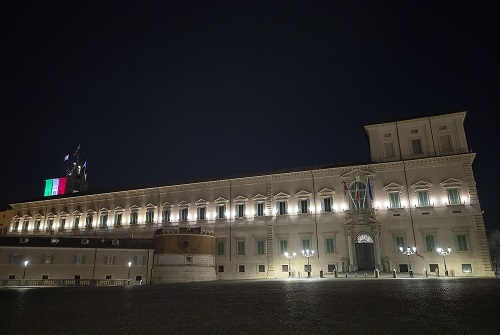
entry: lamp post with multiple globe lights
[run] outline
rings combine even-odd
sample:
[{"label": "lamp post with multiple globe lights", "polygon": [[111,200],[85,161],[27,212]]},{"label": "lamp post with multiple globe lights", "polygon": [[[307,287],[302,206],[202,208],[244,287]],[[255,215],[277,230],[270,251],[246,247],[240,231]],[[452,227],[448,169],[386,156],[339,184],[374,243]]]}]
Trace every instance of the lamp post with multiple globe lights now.
[{"label": "lamp post with multiple globe lights", "polygon": [[445,250],[441,248],[437,248],[437,252],[442,256],[443,256],[444,265],[445,271],[445,276],[447,277],[449,276],[447,267],[446,262],[445,256],[446,256],[450,255],[451,251],[451,248],[448,247],[446,252]]},{"label": "lamp post with multiple globe lights", "polygon": [[309,249],[305,250],[302,250],[302,253],[304,257],[307,257],[308,262],[307,266],[308,278],[312,277],[311,276],[311,270],[309,258],[313,256],[314,254],[314,250],[310,250]]},{"label": "lamp post with multiple globe lights", "polygon": [[294,258],[296,255],[296,253],[294,252],[290,254],[291,253],[285,252],[284,255],[288,260],[288,264],[289,276],[290,279],[291,275],[291,269],[290,260]]},{"label": "lamp post with multiple globe lights", "polygon": [[408,256],[409,272],[410,278],[412,278],[414,277],[411,265],[410,259],[410,255],[411,255],[415,254],[416,250],[416,247],[410,248],[409,245],[405,251],[401,246],[400,249],[401,253],[402,253]]}]

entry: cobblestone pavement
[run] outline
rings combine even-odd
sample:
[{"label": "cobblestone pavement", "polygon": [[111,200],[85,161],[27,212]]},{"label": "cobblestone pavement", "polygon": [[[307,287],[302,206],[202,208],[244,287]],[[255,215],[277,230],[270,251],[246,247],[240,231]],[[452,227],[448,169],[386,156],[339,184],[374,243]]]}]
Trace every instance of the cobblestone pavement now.
[{"label": "cobblestone pavement", "polygon": [[392,278],[392,273],[384,274],[381,278],[365,277],[362,272],[357,275],[335,278],[331,276],[324,277],[230,281],[124,287],[0,288],[1,334],[241,334],[488,334],[500,334],[500,278],[494,278],[424,277],[405,278],[398,274],[398,279]]}]

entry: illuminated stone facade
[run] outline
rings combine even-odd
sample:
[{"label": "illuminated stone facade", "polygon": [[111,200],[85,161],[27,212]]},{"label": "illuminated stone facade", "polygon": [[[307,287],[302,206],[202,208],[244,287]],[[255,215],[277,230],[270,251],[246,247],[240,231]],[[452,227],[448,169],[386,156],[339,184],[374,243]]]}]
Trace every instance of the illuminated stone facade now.
[{"label": "illuminated stone facade", "polygon": [[[466,112],[456,113],[369,125],[364,127],[369,140],[372,162],[358,165],[336,165],[262,175],[106,193],[68,196],[15,204],[8,235],[95,236],[117,237],[132,234],[136,237],[149,238],[173,228],[198,228],[213,231],[215,268],[217,279],[272,278],[305,275],[308,259],[301,254],[301,250],[310,249],[316,252],[310,260],[312,274],[354,271],[408,271],[408,257],[398,249],[416,246],[417,254],[410,256],[414,273],[432,272],[438,267],[443,274],[443,257],[436,252],[436,247],[451,248],[451,254],[445,258],[448,268],[454,276],[492,276],[488,245],[472,167],[475,154],[469,151],[463,124]],[[296,251],[297,256],[289,261],[283,254]],[[179,251],[178,255],[191,257],[188,251]],[[29,257],[28,250],[22,257]]]}]

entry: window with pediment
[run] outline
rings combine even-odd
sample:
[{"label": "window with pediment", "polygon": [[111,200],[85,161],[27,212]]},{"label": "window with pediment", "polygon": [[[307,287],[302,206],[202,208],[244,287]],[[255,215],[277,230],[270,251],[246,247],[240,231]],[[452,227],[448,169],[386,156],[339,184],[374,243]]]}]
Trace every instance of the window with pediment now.
[{"label": "window with pediment", "polygon": [[100,212],[99,225],[99,227],[107,227],[108,225],[109,210],[106,208],[102,208]]},{"label": "window with pediment", "polygon": [[171,209],[173,206],[173,205],[167,202],[166,202],[162,204],[162,223],[171,222]]},{"label": "window with pediment", "polygon": [[325,213],[334,212],[334,193],[336,193],[332,190],[327,188],[324,188],[318,192],[318,195],[321,200],[321,213]]},{"label": "window with pediment", "polygon": [[197,219],[200,220],[207,220],[207,209],[208,201],[207,201],[203,199],[198,199],[200,200],[196,201],[197,211]]},{"label": "window with pediment", "polygon": [[95,211],[91,209],[90,209],[86,211],[85,226],[87,228],[92,228],[93,226],[93,220],[95,213]]},{"label": "window with pediment", "polygon": [[289,195],[285,193],[281,192],[276,195],[275,196],[276,208],[275,212],[277,216],[285,215],[289,215],[288,208]]},{"label": "window with pediment", "polygon": [[387,208],[390,209],[397,209],[402,208],[401,197],[401,192],[403,188],[403,186],[399,184],[393,183],[391,183],[383,187],[384,191],[386,191],[387,197],[388,197]]},{"label": "window with pediment", "polygon": [[185,201],[181,201],[178,205],[179,209],[179,221],[183,222],[188,221],[189,221],[189,209],[190,203],[189,203]]},{"label": "window with pediment", "polygon": [[265,216],[266,212],[266,203],[267,197],[261,194],[258,194],[251,199],[254,201],[254,216],[257,217],[261,217]]},{"label": "window with pediment", "polygon": [[113,221],[114,226],[122,226],[123,222],[123,215],[124,209],[121,207],[119,206],[115,208],[114,223]]},{"label": "window with pediment", "polygon": [[441,184],[445,191],[446,205],[459,205],[463,203],[462,201],[460,187],[461,189],[462,181],[456,179],[450,178],[440,183]]},{"label": "window with pediment", "polygon": [[307,192],[308,191],[301,190],[300,192],[296,193],[297,203],[297,214],[307,214],[311,213],[310,207],[310,203],[311,193]]},{"label": "window with pediment", "polygon": [[140,207],[139,207],[136,205],[132,205],[130,209],[130,225],[137,225],[139,222],[139,215]]},{"label": "window with pediment", "polygon": [[242,218],[246,217],[246,204],[248,200],[248,199],[242,196],[239,196],[234,199],[235,207],[235,218]]},{"label": "window with pediment", "polygon": [[430,198],[430,190],[432,186],[433,185],[429,183],[424,181],[419,181],[411,186],[413,190],[414,189],[416,196],[416,202],[415,206],[418,207],[427,207],[432,206]]},{"label": "window with pediment", "polygon": [[145,223],[147,224],[151,224],[155,223],[155,213],[156,207],[154,204],[148,203],[145,208],[146,208],[146,212]]},{"label": "window with pediment", "polygon": [[216,206],[216,219],[225,219],[226,217],[226,207],[228,200],[224,198],[220,197],[219,196],[214,202]]}]

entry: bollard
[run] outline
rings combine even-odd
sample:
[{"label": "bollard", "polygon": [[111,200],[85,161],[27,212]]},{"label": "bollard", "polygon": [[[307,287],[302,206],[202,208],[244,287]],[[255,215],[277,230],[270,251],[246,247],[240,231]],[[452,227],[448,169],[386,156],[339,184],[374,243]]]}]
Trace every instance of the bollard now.
[{"label": "bollard", "polygon": [[355,278],[357,278],[357,273],[355,273]]},{"label": "bollard", "polygon": [[425,277],[427,278],[428,277],[428,273],[427,269],[424,268],[423,271]]},{"label": "bollard", "polygon": [[348,273],[346,271],[345,276],[347,279],[348,277]]},{"label": "bollard", "polygon": [[367,273],[364,273],[364,277],[367,278]]},{"label": "bollard", "polygon": [[324,273],[322,269],[320,269],[320,278],[324,278]]},{"label": "bollard", "polygon": [[392,272],[393,278],[397,278],[397,274],[395,268],[393,268]]},{"label": "bollard", "polygon": [[300,279],[300,271],[298,271],[298,276]]},{"label": "bollard", "polygon": [[374,272],[374,276],[375,278],[379,278],[379,272],[381,272],[377,269],[375,269]]},{"label": "bollard", "polygon": [[435,270],[435,276],[437,277],[441,276],[439,274],[439,270],[437,267]]},{"label": "bollard", "polygon": [[334,269],[334,277],[337,278],[338,278],[338,276],[337,269]]},{"label": "bollard", "polygon": [[450,275],[451,277],[455,277],[455,271],[452,269],[450,269]]}]

